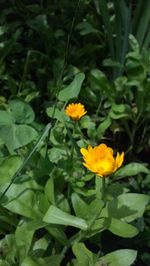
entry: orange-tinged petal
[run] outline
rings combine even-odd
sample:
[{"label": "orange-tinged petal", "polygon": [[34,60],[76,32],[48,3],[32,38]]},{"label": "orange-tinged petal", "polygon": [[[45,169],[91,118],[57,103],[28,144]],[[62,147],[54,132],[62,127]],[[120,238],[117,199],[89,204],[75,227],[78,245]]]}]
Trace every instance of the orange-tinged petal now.
[{"label": "orange-tinged petal", "polygon": [[88,149],[82,148],[80,150],[83,156],[83,161],[84,159],[83,165],[92,172],[98,175],[99,176],[104,177],[110,175],[116,171],[122,164],[124,159],[124,153],[123,151],[120,155],[118,152],[116,158],[114,158],[113,153],[113,149],[109,147],[105,144],[100,144],[100,145],[93,147],[90,145],[89,144]]},{"label": "orange-tinged petal", "polygon": [[68,105],[65,110],[66,115],[68,116],[73,120],[78,120],[88,112],[86,111],[85,110],[84,104],[83,106],[81,103],[72,103]]}]

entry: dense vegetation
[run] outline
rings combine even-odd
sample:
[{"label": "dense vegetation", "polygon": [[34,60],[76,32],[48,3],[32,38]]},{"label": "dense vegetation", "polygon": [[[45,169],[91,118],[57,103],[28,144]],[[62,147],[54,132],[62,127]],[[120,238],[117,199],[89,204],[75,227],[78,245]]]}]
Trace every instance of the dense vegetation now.
[{"label": "dense vegetation", "polygon": [[[1,11],[0,20],[0,266],[57,266],[61,265],[74,266],[127,266],[131,265],[140,266],[150,266],[150,207],[149,203],[150,187],[150,169],[149,165],[150,147],[150,53],[149,47],[150,41],[150,1],[106,0],[50,0],[39,0],[35,1],[21,0],[0,0]],[[105,148],[106,157],[113,166],[112,170],[103,174],[95,175],[95,171],[84,168],[81,148],[88,149],[88,145],[95,147],[103,143],[112,148],[114,152],[113,157],[109,157],[110,149]],[[71,103],[80,103],[85,106],[86,114],[75,120],[65,113],[66,107]],[[118,164],[120,155],[123,150],[125,154],[123,166]],[[96,153],[92,153],[90,160],[93,170],[93,159]],[[105,170],[107,166],[103,163]]]}]

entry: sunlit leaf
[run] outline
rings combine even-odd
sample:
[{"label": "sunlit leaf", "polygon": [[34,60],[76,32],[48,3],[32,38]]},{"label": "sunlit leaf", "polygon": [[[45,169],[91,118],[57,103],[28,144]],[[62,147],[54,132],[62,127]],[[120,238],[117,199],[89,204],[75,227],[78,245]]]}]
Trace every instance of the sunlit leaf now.
[{"label": "sunlit leaf", "polygon": [[102,264],[104,265],[119,266],[128,266],[132,265],[132,264],[135,260],[137,255],[137,251],[129,249],[121,249],[123,250],[118,250],[110,253],[100,258],[100,261],[95,264],[95,266],[101,266]]},{"label": "sunlit leaf", "polygon": [[68,226],[73,226],[79,228],[83,230],[86,230],[88,226],[84,219],[79,218],[75,216],[69,214],[61,210],[55,206],[51,205],[44,217],[43,220],[45,222],[52,224],[60,224]]}]

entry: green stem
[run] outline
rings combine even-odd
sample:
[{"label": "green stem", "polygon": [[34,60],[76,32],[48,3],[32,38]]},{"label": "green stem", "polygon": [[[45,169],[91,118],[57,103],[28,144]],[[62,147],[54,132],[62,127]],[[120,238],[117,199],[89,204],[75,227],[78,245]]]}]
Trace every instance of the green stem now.
[{"label": "green stem", "polygon": [[[72,142],[71,153],[71,157],[70,155],[71,161],[73,161],[73,155],[75,146],[74,142]],[[75,135],[77,125],[77,121],[74,122],[74,123],[72,137],[73,135],[74,140],[76,138],[74,137]]]},{"label": "green stem", "polygon": [[105,203],[106,190],[106,186],[105,177],[103,177],[102,180],[102,199]]}]

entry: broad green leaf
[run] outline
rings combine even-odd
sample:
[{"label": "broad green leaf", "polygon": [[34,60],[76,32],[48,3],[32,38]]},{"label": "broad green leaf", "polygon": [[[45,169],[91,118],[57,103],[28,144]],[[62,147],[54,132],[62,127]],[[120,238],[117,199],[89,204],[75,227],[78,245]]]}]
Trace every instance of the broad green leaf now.
[{"label": "broad green leaf", "polygon": [[62,122],[63,124],[64,120],[65,113],[62,113],[65,111],[61,111],[57,108],[53,107],[48,107],[46,110],[47,115],[51,118],[56,119],[61,122]]},{"label": "broad green leaf", "polygon": [[34,230],[28,230],[28,222],[26,221],[20,220],[20,222],[17,226],[15,234],[16,245],[18,249],[18,250],[21,260],[27,256],[29,250],[31,245],[34,232]]},{"label": "broad green leaf", "polygon": [[104,203],[101,199],[97,198],[93,200],[88,206],[88,218],[93,219],[94,216],[96,215],[96,216],[100,214],[104,205]]},{"label": "broad green leaf", "polygon": [[42,216],[38,209],[37,202],[38,200],[34,191],[30,190],[24,190],[21,195],[16,198],[8,203],[3,205],[6,208],[12,212],[22,215],[22,216],[34,219],[40,219]]},{"label": "broad green leaf", "polygon": [[17,123],[22,124],[26,123],[24,124],[29,124],[33,122],[35,117],[33,110],[29,104],[18,99],[14,100],[11,100],[9,103],[9,107],[16,122]]},{"label": "broad green leaf", "polygon": [[82,266],[86,266],[91,265],[89,266],[94,266],[94,257],[92,252],[86,248],[85,244],[83,243],[74,243],[74,245],[72,247],[73,252],[77,259],[77,264],[75,265]]},{"label": "broad green leaf", "polygon": [[[16,213],[29,218],[36,219],[41,219],[42,215],[38,208],[39,195],[42,193],[39,191],[40,187],[33,181],[27,181],[29,182],[25,182],[22,184],[12,184],[8,191],[7,191],[5,195],[7,200],[3,203],[3,205],[4,207],[12,212]],[[1,191],[3,191],[7,188],[8,184],[7,182],[1,189]]]},{"label": "broad green leaf", "polygon": [[88,206],[83,199],[80,199],[82,198],[78,195],[79,194],[73,193],[71,197],[72,204],[76,215],[79,217],[86,219],[88,215],[89,211],[88,210]]},{"label": "broad green leaf", "polygon": [[58,97],[59,100],[62,101],[67,101],[73,98],[77,98],[80,92],[82,84],[85,78],[85,74],[83,73],[79,73],[75,75],[74,79],[69,85],[59,92]]},{"label": "broad green leaf", "polygon": [[123,178],[129,176],[129,177],[132,176],[136,175],[140,173],[143,173],[148,174],[149,172],[149,171],[143,164],[139,163],[128,163],[130,164],[126,165],[120,169],[115,173],[115,177],[118,179]]},{"label": "broad green leaf", "polygon": [[11,113],[8,112],[3,110],[0,110],[0,129],[1,127],[1,126],[12,125],[14,123],[14,119]]},{"label": "broad green leaf", "polygon": [[[126,218],[124,219],[128,222],[130,222],[140,217],[142,217],[145,209],[146,203],[147,205],[150,199],[150,196],[142,194],[132,193],[124,193],[118,197],[116,201],[114,200],[113,206],[112,207],[111,201],[108,205],[110,210],[112,210],[112,214],[116,214],[119,216],[120,214],[120,218]],[[113,208],[114,205],[116,205],[116,209]],[[110,207],[109,205],[110,203]],[[115,217],[114,215],[113,217]]]},{"label": "broad green leaf", "polygon": [[15,156],[10,156],[8,157],[1,163],[0,168],[0,185],[2,185],[3,184],[11,181],[11,179],[13,176],[21,166],[22,162],[22,158],[20,156],[14,155]]},{"label": "broad green leaf", "polygon": [[61,210],[53,205],[51,205],[44,217],[43,220],[44,222],[52,224],[60,224],[68,226],[73,226],[79,228],[83,230],[86,230],[88,226],[84,219],[79,218],[75,216],[69,214]]},{"label": "broad green leaf", "polygon": [[111,232],[116,235],[120,236],[121,237],[127,238],[131,238],[137,235],[138,233],[138,229],[132,225],[129,224],[117,219],[113,218],[105,218],[103,225]]},{"label": "broad green leaf", "polygon": [[5,126],[1,126],[0,129],[0,136],[1,138],[4,142],[10,152],[12,152],[16,149],[25,145],[26,145],[38,137],[36,136],[38,135],[36,130],[30,126],[26,125],[18,125],[12,124],[14,125]]},{"label": "broad green leaf", "polygon": [[101,218],[99,219],[98,219],[94,221],[90,231],[90,235],[93,235],[98,232],[104,231],[106,229],[104,224],[105,218]]},{"label": "broad green leaf", "polygon": [[128,266],[132,265],[135,260],[137,255],[137,251],[129,249],[122,249],[110,253],[100,258],[100,262],[99,260],[95,265],[96,266],[106,265],[115,266]]}]

